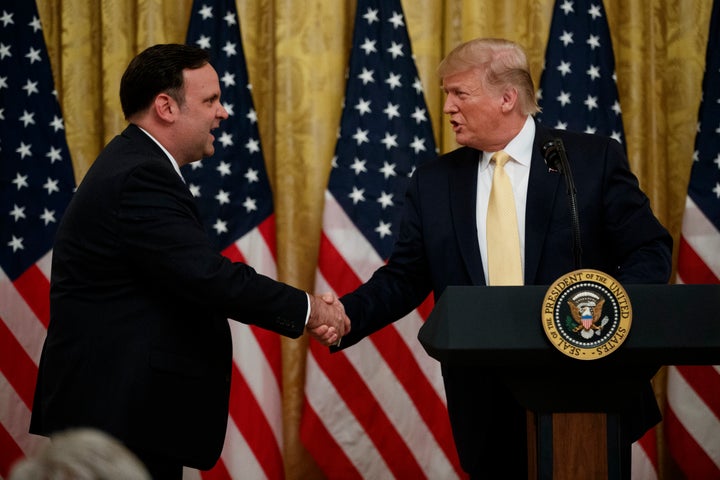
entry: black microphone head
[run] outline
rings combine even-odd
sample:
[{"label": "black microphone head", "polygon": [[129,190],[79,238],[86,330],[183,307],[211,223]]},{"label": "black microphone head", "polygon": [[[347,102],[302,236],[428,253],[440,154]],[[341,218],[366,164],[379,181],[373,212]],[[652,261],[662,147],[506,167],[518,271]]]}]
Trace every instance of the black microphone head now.
[{"label": "black microphone head", "polygon": [[559,144],[561,147],[562,143],[559,139],[552,139],[545,142],[542,146],[542,153],[546,164],[550,171],[555,172],[561,171],[561,161],[559,153]]}]

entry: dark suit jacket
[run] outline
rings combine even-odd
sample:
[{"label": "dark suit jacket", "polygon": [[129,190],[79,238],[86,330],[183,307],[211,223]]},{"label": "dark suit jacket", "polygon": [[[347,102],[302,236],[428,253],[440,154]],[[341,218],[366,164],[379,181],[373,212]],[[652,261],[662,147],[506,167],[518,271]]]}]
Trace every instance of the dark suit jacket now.
[{"label": "dark suit jacket", "polygon": [[[551,137],[560,137],[564,142],[576,186],[583,248],[582,267],[604,271],[623,283],[666,283],[670,277],[672,238],[656,218],[629,167],[620,143],[603,137],[549,130],[537,124],[527,194],[524,279],[526,285],[548,285],[575,268],[573,255],[571,222],[564,180],[556,173],[550,173],[543,160],[541,146]],[[398,239],[387,265],[379,269],[366,284],[341,299],[352,322],[352,331],[343,340],[343,348],[347,348],[369,334],[402,317],[418,305],[432,292],[436,301],[448,285],[485,285],[476,227],[477,173],[481,152],[465,146],[420,166],[410,182],[405,200],[404,215]],[[478,472],[482,462],[495,462],[511,445],[525,453],[524,413],[492,371],[444,366],[443,373],[451,422],[462,465],[468,472]],[[649,383],[635,403],[641,411],[630,430],[635,438],[660,418]]]},{"label": "dark suit jacket", "polygon": [[101,153],[78,188],[62,220],[54,246],[51,281],[51,317],[40,363],[30,431],[44,435],[73,426],[93,426],[108,432],[135,449],[167,456],[185,465],[203,469],[212,467],[220,455],[226,431],[232,357],[231,338],[227,317],[295,338],[303,333],[308,298],[304,292],[262,276],[243,263],[232,263],[212,249],[198,215],[193,197],[160,148],[136,126],[132,125],[112,140]]}]

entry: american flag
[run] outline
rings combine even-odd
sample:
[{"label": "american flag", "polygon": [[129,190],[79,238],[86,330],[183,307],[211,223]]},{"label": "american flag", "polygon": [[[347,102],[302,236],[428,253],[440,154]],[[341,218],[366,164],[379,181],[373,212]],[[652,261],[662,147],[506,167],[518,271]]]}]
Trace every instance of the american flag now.
[{"label": "american flag", "polygon": [[[316,286],[318,292],[332,290],[341,296],[357,287],[389,258],[399,224],[402,202],[408,179],[418,164],[436,155],[433,132],[414,60],[400,0],[358,0],[343,112],[325,202]],[[449,425],[445,397],[438,363],[427,355],[417,340],[417,334],[432,305],[427,301],[422,307],[349,349],[333,354],[316,342],[312,342],[307,361],[305,400],[300,432],[303,443],[328,478],[458,478],[461,474]]]},{"label": "american flag", "polygon": [[[606,135],[625,145],[625,138],[616,80],[614,56],[606,14],[601,0],[556,0],[546,52],[545,63],[537,96],[542,112],[536,116],[539,121],[555,128]],[[657,454],[655,428],[632,445],[632,478],[649,480],[657,478]]]},{"label": "american flag", "polygon": [[[694,155],[679,245],[677,283],[696,284],[720,284],[720,50],[720,1],[715,0],[712,12],[703,85],[703,99],[700,105]],[[671,456],[687,479],[720,479],[720,366],[670,366],[668,370],[666,409],[664,419],[667,446]]]},{"label": "american flag", "polygon": [[[247,263],[263,274],[276,279],[275,219],[270,185],[265,167],[240,32],[239,20],[234,0],[194,0],[186,42],[208,50],[220,80],[222,102],[229,114],[218,130],[215,153],[212,157],[183,167],[182,173],[197,202],[207,230],[219,250],[232,260]],[[284,479],[281,390],[281,344],[279,335],[230,320],[233,339],[233,363],[229,418],[225,445],[219,461],[212,471],[200,473],[203,478],[255,478]],[[185,478],[197,477],[199,473],[186,470]]]},{"label": "american flag", "polygon": [[556,0],[540,85],[537,95],[542,112],[536,115],[537,120],[550,127],[610,136],[624,145],[624,131],[618,94],[615,78],[615,62],[605,10],[601,0]]},{"label": "american flag", "polygon": [[0,11],[0,477],[7,477],[10,467],[15,460],[35,452],[46,439],[29,435],[28,430],[38,363],[49,320],[49,284],[51,249],[58,222],[71,198],[75,185],[71,160],[65,136],[64,124],[54,85],[38,12],[34,0],[4,1]]}]

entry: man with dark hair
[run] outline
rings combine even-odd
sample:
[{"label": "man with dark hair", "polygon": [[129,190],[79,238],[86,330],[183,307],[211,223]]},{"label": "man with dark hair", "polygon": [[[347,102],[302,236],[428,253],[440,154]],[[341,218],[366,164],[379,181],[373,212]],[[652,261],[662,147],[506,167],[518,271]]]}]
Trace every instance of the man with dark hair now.
[{"label": "man with dark hair", "polygon": [[53,252],[50,300],[50,322],[40,362],[30,432],[45,435],[72,427],[95,427],[119,439],[144,462],[154,479],[181,478],[183,465],[209,470],[219,458],[226,430],[232,359],[231,337],[227,317],[295,338],[307,329],[324,344],[334,343],[349,330],[349,322],[340,309],[302,291],[259,274],[245,264],[232,262],[214,250],[203,229],[194,200],[180,173],[181,166],[214,154],[212,131],[229,115],[220,102],[219,78],[202,49],[184,45],[156,45],[140,53],[129,65],[121,81],[120,98],[129,126],[104,148],[80,184],[59,226]]}]

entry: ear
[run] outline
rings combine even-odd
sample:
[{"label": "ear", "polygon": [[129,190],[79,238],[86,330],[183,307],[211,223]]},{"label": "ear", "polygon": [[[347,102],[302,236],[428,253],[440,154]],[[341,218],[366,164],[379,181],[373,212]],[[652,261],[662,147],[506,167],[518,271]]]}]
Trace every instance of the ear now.
[{"label": "ear", "polygon": [[501,107],[503,113],[508,113],[514,110],[518,100],[518,93],[517,88],[512,86],[508,86],[503,93]]},{"label": "ear", "polygon": [[179,107],[174,99],[166,93],[160,93],[155,98],[153,105],[153,109],[158,117],[167,122],[173,122],[176,114],[179,112]]}]

